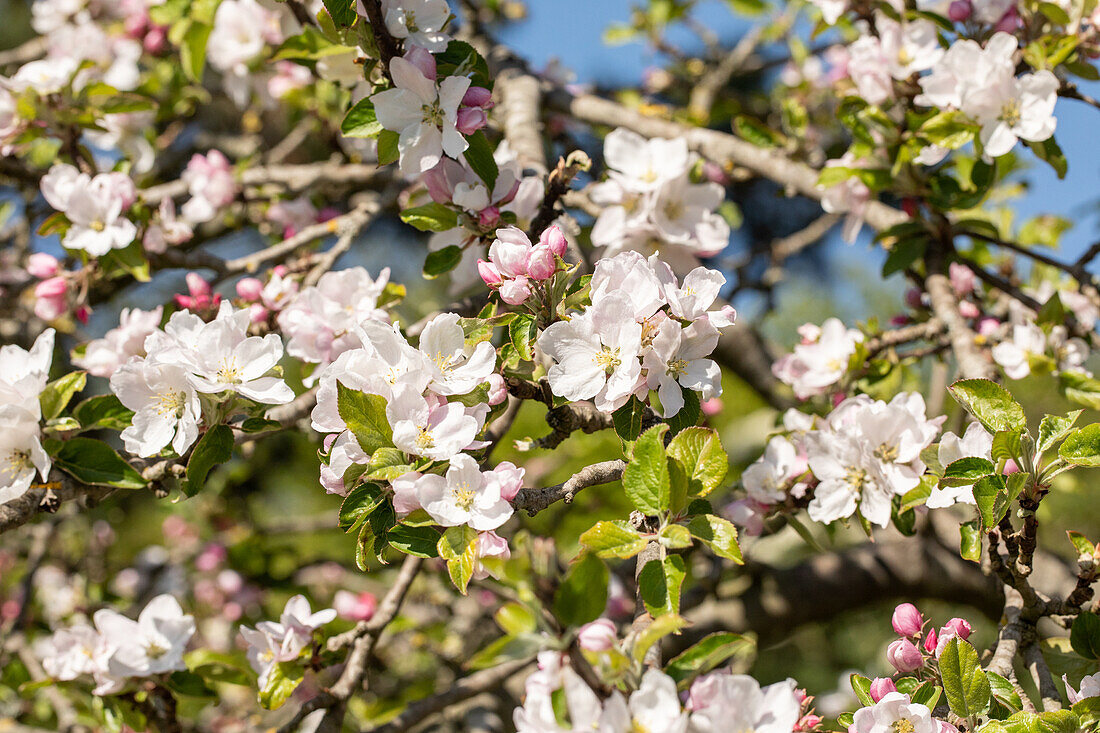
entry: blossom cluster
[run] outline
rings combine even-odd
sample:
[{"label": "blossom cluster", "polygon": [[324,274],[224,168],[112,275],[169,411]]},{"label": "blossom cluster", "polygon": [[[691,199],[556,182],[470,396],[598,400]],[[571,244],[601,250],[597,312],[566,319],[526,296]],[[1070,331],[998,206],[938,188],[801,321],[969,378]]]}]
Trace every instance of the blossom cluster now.
[{"label": "blossom cluster", "polygon": [[790,354],[784,356],[773,364],[772,371],[777,378],[792,387],[797,397],[804,400],[816,395],[824,394],[833,386],[839,383],[847,372],[850,359],[865,336],[859,330],[847,328],[838,318],[829,318],[820,327],[807,323],[798,329],[801,341]]},{"label": "blossom cluster", "polygon": [[68,681],[91,675],[97,684],[93,694],[100,695],[116,694],[123,691],[128,679],[148,677],[186,669],[183,659],[184,652],[196,630],[194,617],[184,613],[178,601],[171,595],[164,594],[151,599],[135,621],[111,609],[101,609],[93,615],[94,625],[76,624],[56,631],[37,645],[36,652],[42,660],[45,671],[55,680]]},{"label": "blossom cluster", "polygon": [[241,625],[239,634],[247,647],[247,658],[254,671],[259,675],[259,686],[262,690],[266,685],[271,671],[276,663],[295,661],[313,641],[315,631],[336,618],[337,612],[334,608],[312,612],[309,602],[303,595],[295,595],[288,600],[278,622],[264,621],[251,628]]},{"label": "blossom cluster", "polygon": [[499,292],[502,301],[511,305],[522,305],[532,296],[532,287],[551,278],[558,269],[558,262],[565,254],[567,243],[565,236],[557,226],[551,226],[541,234],[537,245],[533,245],[524,231],[516,227],[508,227],[497,230],[496,238],[489,248],[489,261],[478,260],[478,272],[487,286]]},{"label": "blossom cluster", "polygon": [[43,482],[48,480],[51,462],[42,445],[40,396],[47,384],[52,363],[55,332],[50,328],[39,335],[29,351],[12,344],[0,346],[0,504],[4,504],[25,494],[30,488],[37,474]]},{"label": "blossom cluster", "polygon": [[65,215],[70,223],[62,242],[66,248],[83,251],[92,256],[102,256],[114,249],[124,249],[136,239],[137,226],[124,215],[136,200],[137,194],[132,180],[125,174],[112,172],[90,176],[71,165],[59,163],[54,165],[41,180],[42,195],[52,207]]},{"label": "blossom cluster", "polygon": [[690,271],[680,283],[670,266],[654,255],[647,259],[633,250],[599,260],[589,283],[591,306],[565,320],[550,324],[539,337],[538,346],[555,361],[547,373],[553,394],[572,400],[593,400],[598,409],[609,413],[623,406],[634,396],[644,400],[656,389],[665,416],[676,415],[685,404],[683,389],[699,393],[704,401],[721,394],[720,369],[709,357],[718,343],[719,330],[732,324],[736,315],[730,306],[710,310],[726,280],[719,272],[700,266]]},{"label": "blossom cluster", "polygon": [[[610,733],[627,733],[640,730],[676,733],[715,733],[722,730],[753,730],[762,733],[787,733],[811,729],[821,721],[805,711],[810,701],[791,679],[764,687],[749,676],[717,671],[699,677],[691,685],[686,701],[682,703],[674,679],[657,669],[646,670],[638,688],[627,696],[616,690],[603,702],[568,663],[560,652],[548,651],[538,654],[538,669],[526,680],[524,705],[514,711],[514,723],[519,733],[553,733],[577,730],[598,730]],[[564,719],[560,719],[553,699],[560,695],[564,702]]]},{"label": "blossom cluster", "polygon": [[121,435],[128,452],[143,457],[156,455],[170,445],[178,455],[183,455],[198,437],[201,424],[215,424],[254,404],[271,405],[288,403],[295,395],[275,370],[283,354],[283,344],[278,335],[248,336],[249,309],[236,309],[226,300],[212,321],[208,322],[188,311],[176,311],[162,328],[151,332],[144,340],[145,356],[135,355],[111,376],[111,389],[124,405],[135,412],[132,423]]},{"label": "blossom cluster", "polygon": [[724,187],[714,182],[692,183],[693,158],[684,139],[645,138],[621,127],[607,135],[604,144],[604,156],[608,171],[607,181],[591,186],[590,194],[592,201],[603,208],[591,232],[593,246],[604,247],[604,257],[610,257],[625,251],[636,251],[648,256],[656,253],[679,274],[684,274],[700,263],[699,258],[710,257],[725,249],[729,242],[730,228],[725,219],[716,212],[724,197]]},{"label": "blossom cluster", "polygon": [[917,487],[926,468],[920,457],[923,450],[933,443],[946,417],[927,419],[925,403],[919,393],[900,393],[888,403],[861,394],[844,400],[826,417],[818,419],[790,410],[784,418],[790,436],[773,436],[764,455],[743,473],[742,483],[749,498],[733,507],[734,516],[749,528],[759,528],[760,516],[789,497],[799,501],[812,494],[807,507],[810,518],[825,524],[857,514],[872,524],[884,527],[890,522],[893,500]]}]

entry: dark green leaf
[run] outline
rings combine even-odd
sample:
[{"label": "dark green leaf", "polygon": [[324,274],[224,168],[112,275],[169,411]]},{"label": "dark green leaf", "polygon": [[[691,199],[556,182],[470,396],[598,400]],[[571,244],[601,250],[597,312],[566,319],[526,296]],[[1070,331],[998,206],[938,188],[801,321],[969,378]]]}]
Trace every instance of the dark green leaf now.
[{"label": "dark green leaf", "polygon": [[49,441],[45,447],[52,456],[54,465],[85,484],[107,486],[126,489],[143,489],[147,484],[140,474],[112,448],[102,441],[81,437],[76,437],[66,441]]},{"label": "dark green leaf", "polygon": [[602,614],[607,604],[609,573],[606,564],[593,553],[585,552],[572,564],[555,594],[554,603],[555,614],[565,625],[574,627],[581,626],[594,620]]},{"label": "dark green leaf", "polygon": [[234,442],[232,429],[225,425],[216,425],[208,430],[200,439],[189,458],[186,470],[186,479],[183,485],[184,493],[189,497],[193,496],[201,490],[210,471],[216,466],[228,461],[232,456]]}]

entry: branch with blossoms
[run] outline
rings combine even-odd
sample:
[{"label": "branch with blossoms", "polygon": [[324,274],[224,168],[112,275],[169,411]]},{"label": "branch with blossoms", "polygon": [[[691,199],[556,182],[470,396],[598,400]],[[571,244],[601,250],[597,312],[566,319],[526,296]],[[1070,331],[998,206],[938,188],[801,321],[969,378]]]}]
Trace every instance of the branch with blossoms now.
[{"label": "branch with blossoms", "polygon": [[[5,345],[0,353],[0,528],[18,543],[41,511],[62,511],[24,555],[0,553],[0,614],[11,637],[0,666],[19,725],[174,731],[256,719],[279,730],[448,726],[475,696],[512,730],[826,731],[933,733],[1096,729],[1100,622],[1091,603],[1100,553],[1086,531],[1069,533],[1069,564],[1048,547],[1053,501],[1100,463],[1100,427],[1064,404],[1041,416],[1022,379],[1043,379],[1069,403],[1100,407],[1100,384],[1087,369],[1099,310],[1091,250],[1072,262],[1047,254],[1070,223],[1046,216],[1016,224],[1005,208],[1019,155],[1032,155],[1064,176],[1069,161],[1055,140],[1057,95],[1091,101],[1072,78],[1096,78],[1097,15],[1079,3],[817,1],[764,16],[728,50],[686,2],[643,2],[611,36],[641,39],[672,60],[636,90],[586,91],[555,67],[539,71],[494,39],[516,4],[465,3],[463,27],[444,0],[340,0],[270,6],[251,0],[96,3],[38,0],[30,14],[39,39],[0,56],[0,175],[22,205],[0,208],[0,234],[16,243],[0,262]],[[911,283],[890,323],[814,319],[784,356],[732,307],[748,289],[771,293],[785,266],[833,235],[854,241],[866,223],[885,254],[883,272]],[[898,601],[884,653],[848,678],[850,703],[748,670],[782,634],[886,600]],[[736,229],[762,217],[761,190],[793,213],[740,257],[727,257]],[[272,478],[299,492],[302,459],[325,524],[266,492]],[[141,517],[163,516],[163,543],[114,568]],[[970,606],[997,620],[992,630],[950,613],[918,611],[925,598]],[[680,21],[704,43],[697,57],[669,39]],[[426,245],[420,284],[413,265],[417,231]],[[730,421],[761,404],[760,420]],[[294,547],[291,533],[325,540]]]}]

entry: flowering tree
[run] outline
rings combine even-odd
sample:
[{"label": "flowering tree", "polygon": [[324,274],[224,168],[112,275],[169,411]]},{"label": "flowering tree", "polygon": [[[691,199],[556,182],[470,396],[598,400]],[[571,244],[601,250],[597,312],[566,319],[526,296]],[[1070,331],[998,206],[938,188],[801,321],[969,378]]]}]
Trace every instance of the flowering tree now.
[{"label": "flowering tree", "polygon": [[[531,65],[493,39],[517,3],[431,0],[38,0],[30,7],[35,38],[0,55],[0,177],[4,186],[0,372],[0,711],[21,730],[452,730],[935,733],[1095,730],[1100,718],[1100,617],[1090,607],[1100,551],[1081,531],[1051,538],[1052,502],[1100,465],[1100,426],[1071,404],[1100,410],[1100,383],[1085,369],[1100,309],[1090,250],[1074,262],[1047,253],[1068,223],[1048,215],[1016,227],[1000,203],[1025,150],[1064,175],[1068,160],[1054,139],[1059,96],[1099,107],[1074,80],[1097,80],[1100,16],[1093,3],[1000,0],[730,2],[758,23],[730,50],[693,22],[694,0],[649,0],[613,35],[645,38],[671,60],[643,89],[595,95]],[[727,299],[770,284],[785,261],[820,242],[843,217],[842,236],[852,242],[865,225],[911,288],[890,328],[830,319],[802,326],[800,342],[779,358]],[[755,656],[802,626],[897,602],[891,621],[896,636],[846,680],[852,691],[814,699],[798,681],[749,676]],[[732,269],[720,258],[747,202],[762,195],[812,215]],[[667,41],[672,24],[696,28],[707,49],[694,58]],[[732,423],[741,401],[767,406],[768,421]],[[754,455],[730,460],[722,441],[742,432]],[[94,311],[113,320],[92,340]],[[1015,388],[1031,375],[1047,392]],[[431,233],[423,257],[412,231]]]}]

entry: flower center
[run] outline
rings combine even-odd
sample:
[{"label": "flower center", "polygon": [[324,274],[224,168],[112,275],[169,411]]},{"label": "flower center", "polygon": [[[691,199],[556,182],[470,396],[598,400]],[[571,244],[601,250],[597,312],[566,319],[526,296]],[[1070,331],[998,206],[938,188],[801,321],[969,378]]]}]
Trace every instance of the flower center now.
[{"label": "flower center", "polygon": [[421,450],[427,450],[435,446],[434,437],[424,427],[419,428],[419,433],[415,441],[417,447]]},{"label": "flower center", "polygon": [[915,727],[911,721],[907,720],[898,720],[891,724],[890,729],[895,733],[914,733]]},{"label": "flower center", "polygon": [[240,383],[241,379],[241,370],[237,365],[235,357],[226,357],[221,360],[221,365],[217,373],[218,378],[220,382],[228,384]]},{"label": "flower center", "polygon": [[157,414],[163,417],[169,416],[178,417],[182,414],[185,403],[185,396],[183,392],[169,389],[158,394],[154,408]]},{"label": "flower center", "polygon": [[438,128],[442,126],[444,115],[438,100],[422,106],[423,121]]},{"label": "flower center", "polygon": [[654,319],[644,319],[641,324],[642,328],[641,339],[641,344],[643,348],[647,348],[651,346],[654,339],[658,331],[658,326]]},{"label": "flower center", "polygon": [[153,660],[158,659],[163,656],[168,652],[168,648],[160,646],[160,644],[156,641],[149,641],[146,645],[145,650],[146,656]]},{"label": "flower center", "polygon": [[899,449],[897,445],[890,445],[884,442],[874,451],[875,457],[884,462],[894,462],[898,457],[899,453]]},{"label": "flower center", "polygon": [[621,365],[621,360],[619,356],[619,349],[611,349],[606,346],[592,358],[608,375]]},{"label": "flower center", "polygon": [[666,373],[671,376],[677,377],[683,374],[688,366],[688,362],[683,359],[676,359],[669,362],[667,366]]},{"label": "flower center", "polygon": [[855,493],[861,492],[862,488],[867,482],[867,473],[864,469],[853,466],[849,466],[847,470],[844,480],[849,486],[851,490]]},{"label": "flower center", "polygon": [[664,211],[667,218],[671,220],[678,220],[684,215],[684,206],[682,201],[677,200],[673,200],[666,203],[664,207]]},{"label": "flower center", "polygon": [[432,357],[432,360],[441,371],[445,374],[449,373],[455,366],[456,359],[455,355],[447,355],[440,351],[435,353]]},{"label": "flower center", "polygon": [[29,453],[24,450],[11,450],[0,464],[0,483],[6,485],[14,482],[15,478],[23,471],[31,466],[30,457]]},{"label": "flower center", "polygon": [[1021,120],[1021,107],[1018,99],[1013,98],[1008,100],[1002,105],[1001,112],[999,119],[1011,127],[1016,126]]},{"label": "flower center", "polygon": [[467,482],[463,482],[453,489],[453,497],[456,505],[464,511],[470,511],[477,493],[471,488]]},{"label": "flower center", "polygon": [[407,10],[405,14],[405,24],[410,34],[415,33],[419,31],[415,15],[415,11]]},{"label": "flower center", "polygon": [[105,223],[102,221],[97,219],[90,222],[89,226],[93,231],[100,232],[104,231],[106,227]]}]

